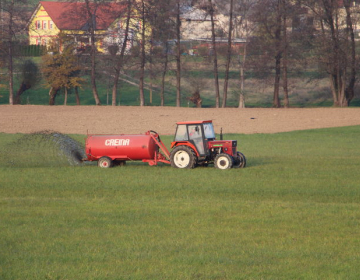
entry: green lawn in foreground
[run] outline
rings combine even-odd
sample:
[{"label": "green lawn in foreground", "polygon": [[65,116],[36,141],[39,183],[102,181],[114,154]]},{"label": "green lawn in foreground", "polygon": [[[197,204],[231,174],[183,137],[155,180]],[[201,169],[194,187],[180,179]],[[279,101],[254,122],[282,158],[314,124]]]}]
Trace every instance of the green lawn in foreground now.
[{"label": "green lawn in foreground", "polygon": [[[141,163],[130,163],[126,166],[105,170],[93,165],[80,167],[47,165],[45,161],[36,168],[21,166],[7,167],[3,158],[0,168],[0,279],[360,279],[360,153],[359,146],[360,126],[273,134],[239,135],[225,135],[226,139],[237,139],[241,150],[248,158],[248,168],[222,171],[211,167],[188,170],[174,169],[166,165],[151,167]],[[18,135],[0,134],[0,153],[4,150]],[[166,144],[171,141],[171,137],[165,137]],[[73,136],[82,141],[84,136]]]}]

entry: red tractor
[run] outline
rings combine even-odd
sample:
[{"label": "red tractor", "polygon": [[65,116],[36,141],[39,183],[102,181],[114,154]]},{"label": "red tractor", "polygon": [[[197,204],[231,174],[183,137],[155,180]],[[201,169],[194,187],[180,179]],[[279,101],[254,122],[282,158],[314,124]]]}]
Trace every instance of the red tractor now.
[{"label": "red tractor", "polygon": [[144,134],[134,135],[89,135],[86,140],[86,153],[87,157],[84,161],[98,161],[99,166],[105,168],[111,167],[115,164],[123,165],[127,160],[141,160],[155,166],[159,162],[167,163],[176,168],[193,168],[198,165],[204,166],[213,163],[216,168],[223,169],[228,169],[234,167],[244,168],[246,165],[246,158],[241,152],[237,151],[237,140],[216,140],[212,120],[204,121],[178,122],[174,140],[171,144],[172,151],[170,153],[161,140],[159,135],[153,131],[149,131]]},{"label": "red tractor", "polygon": [[226,169],[234,167],[244,168],[246,165],[246,158],[241,152],[237,151],[237,140],[216,140],[212,122],[212,120],[205,121],[178,122],[174,140],[171,144],[172,150],[170,154],[170,158],[171,166],[179,168],[193,168],[197,165],[202,165],[206,166],[210,163],[214,163],[215,168]]}]

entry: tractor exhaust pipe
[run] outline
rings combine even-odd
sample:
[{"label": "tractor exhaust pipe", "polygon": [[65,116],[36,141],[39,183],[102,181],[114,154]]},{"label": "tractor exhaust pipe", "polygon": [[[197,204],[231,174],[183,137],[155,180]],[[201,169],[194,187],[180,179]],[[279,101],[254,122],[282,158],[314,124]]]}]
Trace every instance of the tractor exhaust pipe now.
[{"label": "tractor exhaust pipe", "polygon": [[224,140],[223,139],[222,127],[220,130],[220,140]]}]

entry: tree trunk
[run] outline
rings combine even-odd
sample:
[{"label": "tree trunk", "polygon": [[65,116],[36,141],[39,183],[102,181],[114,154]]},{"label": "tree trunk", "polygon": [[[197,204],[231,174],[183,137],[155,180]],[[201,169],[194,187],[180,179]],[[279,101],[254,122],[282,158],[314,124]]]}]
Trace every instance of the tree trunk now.
[{"label": "tree trunk", "polygon": [[78,87],[75,87],[75,91],[76,103],[78,105],[82,105],[80,103],[80,99],[78,89]]},{"label": "tree trunk", "polygon": [[224,108],[226,107],[227,97],[228,86],[229,78],[229,74],[231,59],[232,45],[232,41],[233,21],[233,0],[230,0],[230,7],[229,22],[228,41],[227,53],[226,64],[225,75],[224,84],[223,97],[222,104],[222,108]]},{"label": "tree trunk", "polygon": [[209,1],[210,9],[211,27],[212,29],[212,42],[213,54],[214,58],[213,61],[214,73],[215,93],[215,104],[216,108],[219,108],[220,106],[220,94],[219,87],[218,68],[218,62],[217,55],[215,30],[214,13],[214,7],[212,1],[213,0],[207,0]]},{"label": "tree trunk", "polygon": [[349,0],[345,0],[344,3],[346,14],[347,29],[346,29],[348,37],[350,37],[350,50],[351,48],[350,57],[350,74],[349,83],[345,89],[346,103],[344,106],[349,106],[351,101],[354,97],[355,95],[354,90],[356,79],[357,72],[356,67],[356,54],[355,37],[352,20],[351,15],[350,2]]},{"label": "tree trunk", "polygon": [[57,88],[51,87],[50,91],[49,92],[49,105],[53,106],[54,104],[55,106],[55,99],[59,90],[59,88]]},{"label": "tree trunk", "polygon": [[26,85],[23,81],[20,86],[18,92],[17,90],[16,96],[14,100],[14,104],[21,104],[21,95],[27,90],[31,88],[31,86]]},{"label": "tree trunk", "polygon": [[9,76],[9,104],[12,105],[14,104],[13,79],[14,74],[13,71],[13,26],[14,0],[12,0],[10,4],[9,13],[8,35],[8,52],[9,58],[8,56],[9,62],[8,66]]},{"label": "tree trunk", "polygon": [[325,14],[326,23],[329,25],[331,34],[332,50],[331,56],[331,61],[329,61],[330,67],[329,65],[331,75],[331,79],[330,81],[333,92],[333,96],[334,98],[333,102],[334,106],[341,106],[342,101],[340,95],[341,95],[342,81],[340,65],[340,46],[338,28],[338,19],[337,15],[338,11],[336,6],[333,6],[333,3],[327,2],[323,2]]},{"label": "tree trunk", "polygon": [[348,106],[348,102],[346,98],[345,90],[346,84],[346,69],[341,77],[341,87],[339,95],[340,95],[340,99],[339,97],[340,102],[340,106],[342,107],[346,107]]},{"label": "tree trunk", "polygon": [[124,57],[127,45],[128,37],[131,12],[132,4],[131,6],[132,1],[130,0],[129,0],[127,4],[127,13],[125,30],[125,34],[123,43],[121,48],[120,55],[119,60],[118,58],[117,64],[115,68],[114,82],[112,90],[112,106],[116,106],[117,96],[118,83],[121,71],[123,67]]},{"label": "tree trunk", "polygon": [[285,0],[282,0],[283,10],[282,8],[283,14],[283,80],[284,100],[284,106],[285,108],[289,108],[289,102],[288,81],[288,55],[287,26],[287,17],[286,6]]},{"label": "tree trunk", "polygon": [[244,75],[245,67],[247,52],[247,45],[245,42],[244,49],[243,59],[244,60],[240,61],[240,90],[239,103],[238,108],[245,108],[245,100],[244,91],[245,83],[245,79]]},{"label": "tree trunk", "polygon": [[152,105],[153,95],[153,76],[154,78],[153,69],[153,58],[152,60],[153,53],[154,41],[153,34],[153,30],[151,30],[151,38],[150,45],[149,62],[149,74],[150,82],[149,97],[149,101],[150,105]]},{"label": "tree trunk", "polygon": [[177,42],[176,47],[177,45],[176,56],[176,63],[177,67],[176,74],[176,107],[180,107],[181,105],[181,51],[180,32],[180,25],[181,27],[180,15],[181,11],[180,10],[180,0],[177,0],[176,6],[177,4],[176,23],[176,34]]},{"label": "tree trunk", "polygon": [[142,8],[141,14],[142,20],[141,39],[141,43],[140,62],[140,73],[139,82],[140,100],[140,106],[144,106],[145,105],[144,92],[144,86],[145,66],[145,18],[145,7],[144,0],[142,0],[141,3],[141,10]]},{"label": "tree trunk", "polygon": [[275,77],[274,88],[273,103],[273,107],[278,108],[280,108],[280,100],[279,95],[280,83],[281,65],[281,60],[279,56],[276,57],[275,68]]},{"label": "tree trunk", "polygon": [[101,104],[98,93],[96,83],[96,50],[97,52],[96,45],[95,35],[96,23],[96,15],[92,13],[90,5],[91,4],[89,0],[85,0],[87,10],[88,18],[89,29],[91,44],[91,49],[90,53],[91,61],[91,83],[93,94],[95,100],[95,104],[97,105],[101,105]]},{"label": "tree trunk", "polygon": [[164,95],[165,91],[165,77],[167,72],[168,64],[168,43],[166,42],[165,59],[164,66],[162,74],[161,87],[161,91],[160,95],[161,99],[161,106],[164,106],[165,100],[163,99],[165,99]]},{"label": "tree trunk", "polygon": [[336,76],[332,74],[329,75],[331,90],[333,98],[333,105],[335,106],[339,106],[337,91],[337,89]]},{"label": "tree trunk", "polygon": [[68,105],[67,104],[68,96],[68,91],[67,87],[64,87],[64,106]]},{"label": "tree trunk", "polygon": [[276,50],[275,61],[275,77],[274,86],[273,103],[273,107],[278,108],[280,108],[280,104],[279,93],[280,85],[281,65],[281,60],[282,56],[281,49],[281,27],[282,29],[281,21],[280,0],[278,0],[276,27],[275,36],[275,46]]}]

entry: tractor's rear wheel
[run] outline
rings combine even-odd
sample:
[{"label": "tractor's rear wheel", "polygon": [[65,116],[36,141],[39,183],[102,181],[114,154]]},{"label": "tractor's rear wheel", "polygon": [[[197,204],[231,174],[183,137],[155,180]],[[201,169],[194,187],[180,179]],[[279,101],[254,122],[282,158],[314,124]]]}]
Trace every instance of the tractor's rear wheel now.
[{"label": "tractor's rear wheel", "polygon": [[178,146],[171,151],[170,158],[171,166],[177,168],[186,168],[190,169],[194,168],[197,160],[197,158],[194,151],[190,148],[186,146]]},{"label": "tractor's rear wheel", "polygon": [[246,157],[241,152],[237,152],[237,157],[234,161],[234,163],[233,167],[238,168],[245,168],[246,166]]},{"label": "tractor's rear wheel", "polygon": [[109,168],[113,166],[113,161],[108,157],[101,157],[98,161],[98,166],[102,168]]},{"label": "tractor's rear wheel", "polygon": [[230,155],[223,153],[216,155],[214,162],[214,166],[219,169],[228,169],[232,168],[233,164],[233,159]]}]

